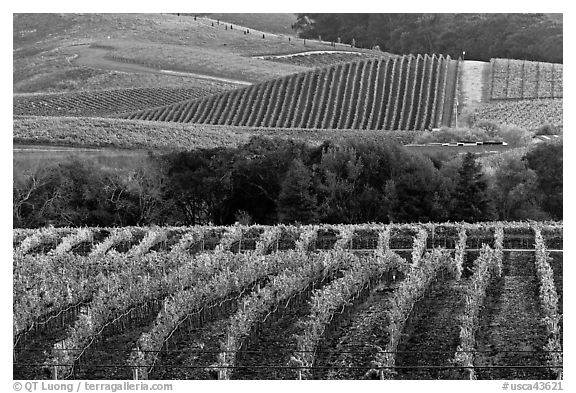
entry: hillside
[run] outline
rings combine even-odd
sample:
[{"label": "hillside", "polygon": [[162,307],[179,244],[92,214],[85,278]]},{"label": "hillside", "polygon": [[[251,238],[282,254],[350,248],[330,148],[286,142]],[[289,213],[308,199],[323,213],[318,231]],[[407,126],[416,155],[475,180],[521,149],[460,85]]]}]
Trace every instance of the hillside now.
[{"label": "hillside", "polygon": [[[170,84],[177,84],[181,87],[193,87],[196,77],[201,76],[232,79],[253,83],[288,75],[304,69],[288,64],[278,64],[253,58],[258,55],[295,53],[311,50],[331,50],[330,44],[292,38],[275,34],[264,34],[254,29],[220,23],[208,18],[168,14],[15,14],[13,18],[13,83],[15,92],[52,92],[94,89],[98,90],[119,87],[115,83],[129,78],[130,87],[166,87]],[[182,75],[161,74],[161,70],[180,71],[192,74],[183,82]],[[150,86],[151,74],[158,81],[156,85]],[[170,78],[180,78],[176,83],[170,82]]]},{"label": "hillside", "polygon": [[276,34],[296,36],[292,26],[297,20],[296,14],[292,13],[212,13],[206,15],[210,18],[227,22],[236,25],[245,26],[257,30]]},{"label": "hillside", "polygon": [[311,128],[318,129],[356,129],[419,130],[451,124],[458,62],[442,56],[422,56],[418,55],[384,59],[378,58],[345,63],[297,74],[206,98],[138,112],[124,117],[131,119],[234,125],[238,126]]}]

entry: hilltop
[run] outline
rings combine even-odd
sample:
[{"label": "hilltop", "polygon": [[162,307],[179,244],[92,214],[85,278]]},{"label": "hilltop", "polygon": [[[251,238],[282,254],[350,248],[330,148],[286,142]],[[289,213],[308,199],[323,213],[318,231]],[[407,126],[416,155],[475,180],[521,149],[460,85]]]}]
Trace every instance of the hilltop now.
[{"label": "hilltop", "polygon": [[122,86],[137,87],[170,87],[193,88],[197,79],[211,79],[235,83],[240,85],[260,82],[302,71],[304,67],[292,64],[281,64],[256,58],[255,56],[296,53],[311,50],[329,51],[335,49],[367,52],[344,45],[333,47],[327,42],[297,39],[295,37],[263,32],[256,29],[222,22],[203,16],[164,14],[15,14],[13,18],[13,81],[15,93],[52,92],[108,89]]},{"label": "hilltop", "polygon": [[212,13],[206,15],[213,19],[217,19],[237,25],[250,27],[256,30],[283,35],[297,36],[291,26],[297,21],[297,14],[291,13]]}]

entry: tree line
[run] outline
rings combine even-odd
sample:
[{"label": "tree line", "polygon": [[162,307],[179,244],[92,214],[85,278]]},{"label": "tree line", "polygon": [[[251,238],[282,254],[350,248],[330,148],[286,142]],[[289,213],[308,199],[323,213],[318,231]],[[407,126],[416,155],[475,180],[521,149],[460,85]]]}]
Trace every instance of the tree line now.
[{"label": "tree line", "polygon": [[442,54],[457,58],[462,56],[465,50],[465,59],[487,61],[491,58],[509,58],[558,63],[563,63],[563,27],[561,14],[442,14],[438,13],[430,14],[365,14],[298,14],[298,19],[293,27],[302,38],[316,38],[320,37],[324,40],[352,44],[359,47],[371,48],[378,46],[381,50],[397,54]]},{"label": "tree line", "polygon": [[90,162],[72,161],[41,169],[13,185],[13,218],[15,227],[66,226],[186,225],[208,224],[225,225],[237,222],[265,224],[288,223],[337,223],[461,221],[474,222],[490,220],[562,219],[562,143],[547,143],[485,158],[469,154],[452,158],[414,153],[393,142],[369,143],[359,141],[329,142],[314,147],[295,141],[254,137],[245,145],[235,148],[212,148],[150,156],[148,165],[126,175],[100,169]]}]

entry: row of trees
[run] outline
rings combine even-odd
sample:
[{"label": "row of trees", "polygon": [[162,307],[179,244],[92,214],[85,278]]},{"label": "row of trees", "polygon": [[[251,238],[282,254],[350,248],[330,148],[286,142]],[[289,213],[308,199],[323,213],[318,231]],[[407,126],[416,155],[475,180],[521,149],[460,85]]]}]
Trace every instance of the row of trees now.
[{"label": "row of trees", "polygon": [[316,38],[320,36],[325,40],[335,41],[339,40],[349,44],[353,42],[358,46],[370,48],[377,45],[384,51],[399,54],[419,53],[424,54],[440,53],[457,58],[466,50],[465,59],[488,61],[492,58],[510,58],[559,63],[563,62],[562,14],[374,14],[365,14],[298,14],[298,19],[294,27],[303,38]]},{"label": "row of trees", "polygon": [[226,224],[237,222],[266,224],[285,223],[334,223],[462,221],[562,218],[562,144],[543,144],[529,150],[490,157],[483,165],[472,153],[454,158],[429,157],[409,152],[399,145],[389,142],[379,144],[351,141],[335,144],[327,142],[317,148],[281,139],[269,139],[257,137],[242,147],[206,149],[150,157],[150,165],[124,176],[98,169],[88,163],[70,162],[43,169],[13,187],[14,225],[18,227],[36,227],[46,225],[93,226]]}]

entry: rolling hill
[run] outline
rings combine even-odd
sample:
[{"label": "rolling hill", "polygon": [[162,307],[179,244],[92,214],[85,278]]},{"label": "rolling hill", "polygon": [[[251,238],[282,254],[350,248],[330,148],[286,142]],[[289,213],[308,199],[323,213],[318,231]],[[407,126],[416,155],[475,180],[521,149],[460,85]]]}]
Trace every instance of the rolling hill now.
[{"label": "rolling hill", "polygon": [[[168,14],[13,14],[13,85],[15,93],[78,91],[91,89],[98,90],[120,87],[112,83],[129,78],[130,87],[166,87],[171,84],[170,78],[178,78],[179,87],[194,87],[194,74],[182,81],[182,75],[159,75],[162,69],[220,78],[237,79],[255,83],[295,73],[306,69],[295,65],[274,63],[253,57],[264,55],[294,53],[311,50],[328,50],[345,48],[351,51],[367,51],[343,45],[333,48],[329,44],[311,40],[303,40],[276,34],[267,34],[263,39],[262,32],[238,25],[233,27],[210,18]],[[158,83],[151,86],[151,77],[154,73]]]}]

